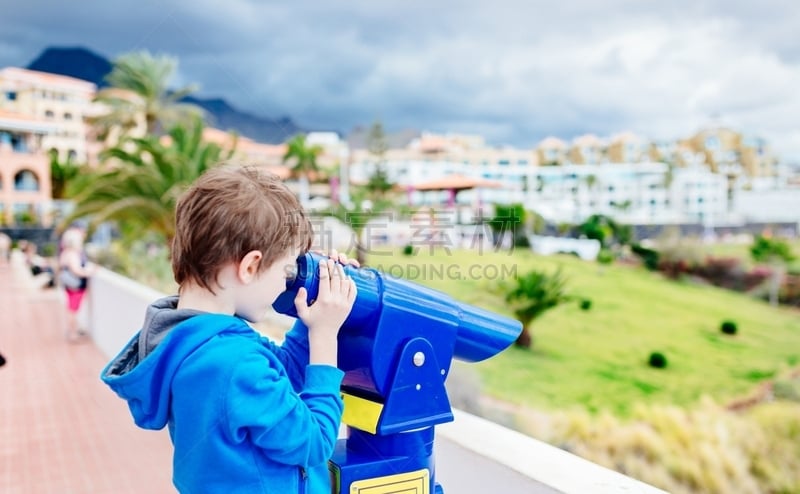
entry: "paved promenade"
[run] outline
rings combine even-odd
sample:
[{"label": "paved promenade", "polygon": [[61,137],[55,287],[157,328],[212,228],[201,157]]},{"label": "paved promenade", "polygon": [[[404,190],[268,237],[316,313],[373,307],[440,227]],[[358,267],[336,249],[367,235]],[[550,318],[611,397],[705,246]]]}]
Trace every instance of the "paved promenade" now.
[{"label": "paved promenade", "polygon": [[116,397],[98,378],[106,359],[90,341],[77,344],[67,342],[63,334],[65,305],[59,292],[32,287],[30,280],[15,272],[20,266],[0,265],[0,351],[8,361],[0,370],[0,494],[76,494],[175,493],[171,480],[171,445],[166,431],[150,432],[135,428],[124,402]]}]

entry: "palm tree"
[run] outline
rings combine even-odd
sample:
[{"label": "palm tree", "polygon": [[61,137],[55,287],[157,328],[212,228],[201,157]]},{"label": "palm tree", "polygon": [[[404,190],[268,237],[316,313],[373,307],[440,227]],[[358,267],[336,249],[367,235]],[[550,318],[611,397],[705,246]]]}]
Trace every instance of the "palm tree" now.
[{"label": "palm tree", "polygon": [[53,200],[53,219],[58,222],[66,213],[69,209],[67,191],[70,184],[79,178],[84,168],[83,166],[75,163],[69,155],[66,161],[60,161],[58,151],[52,148],[49,152],[50,164],[51,186],[51,196]]},{"label": "palm tree", "polygon": [[83,175],[70,186],[76,205],[75,210],[64,220],[67,224],[74,219],[88,217],[93,225],[108,221],[117,221],[123,230],[123,241],[128,242],[142,237],[147,233],[159,234],[169,244],[174,236],[174,208],[181,193],[204,172],[219,161],[229,159],[234,150],[223,151],[217,144],[202,141],[203,122],[197,117],[190,126],[178,125],[170,130],[168,140],[149,135],[142,138],[126,138],[116,146],[104,151],[100,157],[105,161],[114,160],[112,164]]},{"label": "palm tree", "polygon": [[533,340],[530,327],[533,321],[548,310],[572,299],[565,291],[566,279],[562,276],[560,267],[553,275],[534,270],[520,276],[515,276],[515,286],[506,293],[506,300],[510,305],[516,317],[522,324],[524,328],[514,344],[527,348],[531,347]]},{"label": "palm tree", "polygon": [[287,145],[287,149],[283,157],[283,163],[292,163],[291,168],[292,176],[299,178],[300,182],[300,198],[301,204],[305,207],[309,201],[309,177],[312,172],[317,172],[319,169],[317,162],[317,158],[323,151],[322,147],[318,145],[308,145],[305,134],[298,134],[288,141]]},{"label": "palm tree", "polygon": [[98,135],[104,140],[112,129],[119,129],[122,135],[127,135],[132,130],[143,126],[142,132],[146,135],[151,135],[171,128],[180,123],[187,123],[196,117],[205,115],[199,106],[179,102],[197,89],[192,84],[176,90],[170,90],[168,85],[177,68],[177,59],[166,55],[153,55],[146,51],[123,54],[114,62],[112,70],[105,78],[111,87],[100,90],[94,101],[105,104],[109,111],[91,120],[98,130]]},{"label": "palm tree", "polygon": [[68,184],[78,176],[81,170],[81,166],[73,162],[71,156],[64,162],[60,161],[57,149],[49,150],[51,182],[51,195],[54,200],[62,200],[67,198],[66,192]]},{"label": "palm tree", "polygon": [[597,176],[593,174],[589,174],[584,177],[583,180],[588,190],[588,194],[590,198],[591,205],[590,209],[591,213],[596,213],[600,210],[597,191],[599,187],[599,180]]}]

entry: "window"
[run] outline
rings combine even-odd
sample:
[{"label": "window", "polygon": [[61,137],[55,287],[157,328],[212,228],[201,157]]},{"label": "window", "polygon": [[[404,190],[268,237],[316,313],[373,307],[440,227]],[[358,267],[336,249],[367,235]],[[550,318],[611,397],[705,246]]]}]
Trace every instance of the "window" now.
[{"label": "window", "polygon": [[6,94],[6,99],[10,101],[14,101],[17,99],[17,95],[16,91],[7,91]]},{"label": "window", "polygon": [[39,191],[39,182],[35,174],[29,170],[23,170],[16,174],[14,181],[14,190],[19,191]]},{"label": "window", "polygon": [[22,135],[9,133],[5,133],[7,134],[0,135],[0,143],[3,143],[7,145],[10,145],[13,151],[21,153],[27,153],[29,152],[27,144]]},{"label": "window", "polygon": [[510,164],[510,161],[507,159],[502,159],[498,160],[498,165],[502,166],[506,166]]},{"label": "window", "polygon": [[77,153],[75,150],[71,149],[67,152],[68,161],[73,161],[77,159]]},{"label": "window", "polygon": [[49,119],[50,119],[54,118],[54,112],[50,110],[46,110],[45,113],[45,117]]},{"label": "window", "polygon": [[721,147],[721,143],[719,137],[715,135],[711,135],[705,138],[705,145],[706,149],[714,151],[715,150],[719,150]]},{"label": "window", "polygon": [[71,113],[67,112],[65,114],[64,112],[63,118],[68,121],[71,121],[73,117]]}]

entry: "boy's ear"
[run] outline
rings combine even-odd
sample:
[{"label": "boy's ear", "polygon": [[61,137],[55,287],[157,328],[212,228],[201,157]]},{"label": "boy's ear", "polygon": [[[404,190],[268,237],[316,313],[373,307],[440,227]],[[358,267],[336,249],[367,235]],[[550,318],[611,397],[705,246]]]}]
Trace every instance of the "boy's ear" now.
[{"label": "boy's ear", "polygon": [[262,251],[254,250],[246,254],[239,263],[238,268],[238,276],[243,283],[249,283],[258,275],[260,263],[262,261],[263,257]]}]

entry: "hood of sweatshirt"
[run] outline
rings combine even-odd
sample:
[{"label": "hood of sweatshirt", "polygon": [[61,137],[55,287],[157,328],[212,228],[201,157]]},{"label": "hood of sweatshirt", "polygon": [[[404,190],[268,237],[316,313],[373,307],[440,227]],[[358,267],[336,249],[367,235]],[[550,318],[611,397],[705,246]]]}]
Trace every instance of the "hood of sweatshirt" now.
[{"label": "hood of sweatshirt", "polygon": [[102,371],[101,378],[115,392],[127,402],[136,424],[142,428],[158,430],[167,424],[169,410],[170,388],[173,376],[185,358],[212,338],[223,333],[253,333],[252,328],[241,319],[231,316],[177,308],[178,296],[171,296],[156,301],[147,308],[143,327],[107,365]]}]

